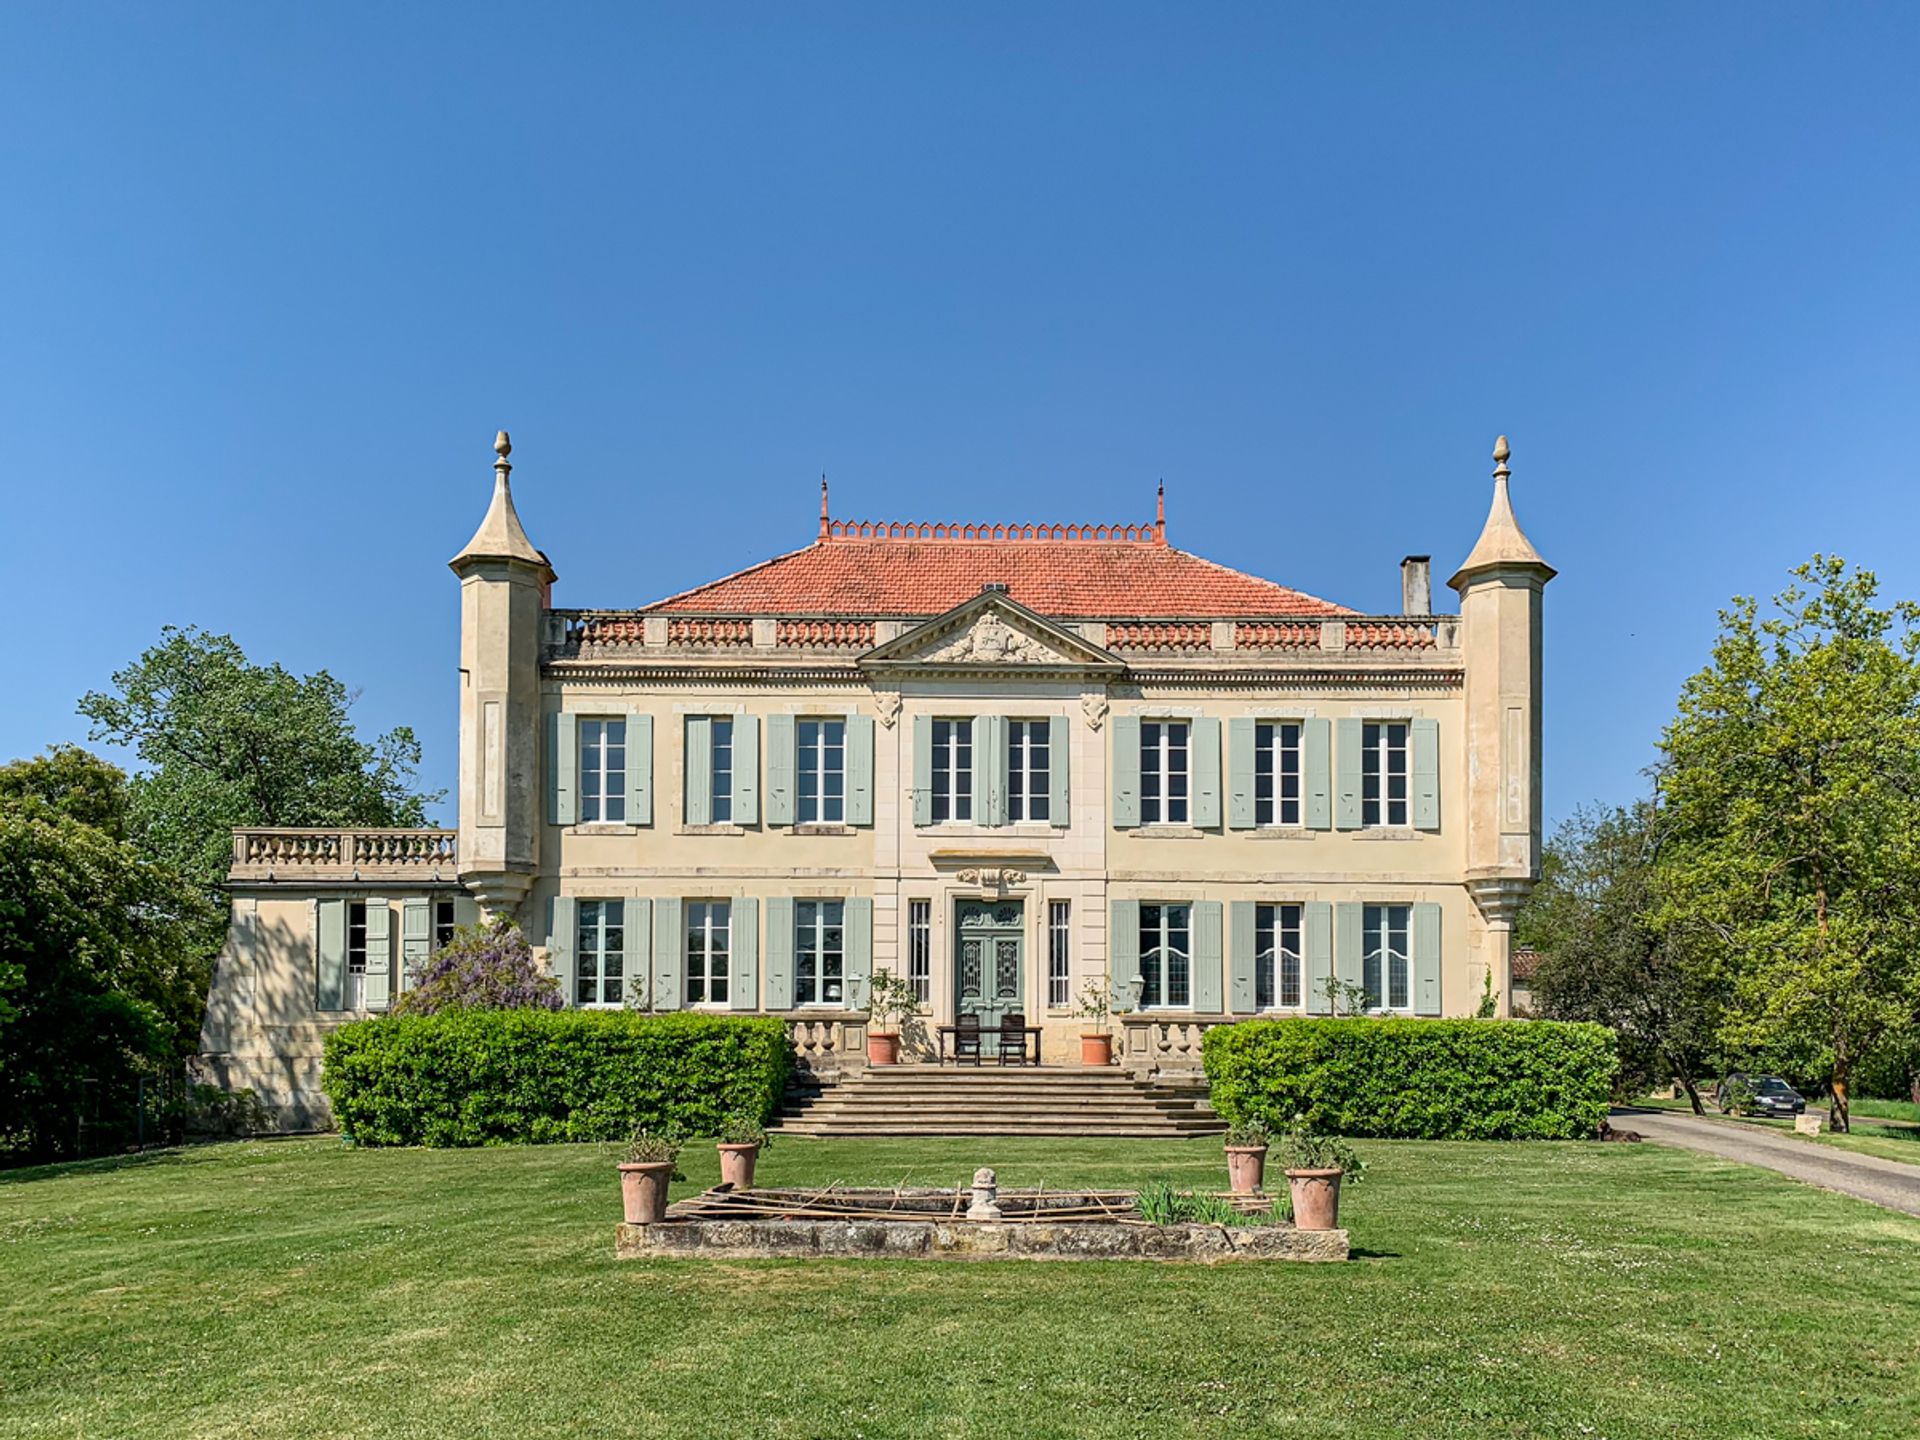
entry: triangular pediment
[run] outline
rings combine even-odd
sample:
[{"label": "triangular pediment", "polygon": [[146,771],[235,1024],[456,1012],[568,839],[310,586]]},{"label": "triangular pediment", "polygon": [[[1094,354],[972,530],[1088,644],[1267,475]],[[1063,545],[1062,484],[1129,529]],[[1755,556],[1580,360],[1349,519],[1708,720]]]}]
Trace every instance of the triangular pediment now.
[{"label": "triangular pediment", "polygon": [[1124,670],[1124,664],[1110,652],[1085,640],[1082,636],[1025,608],[999,592],[986,592],[868,652],[860,661],[863,668],[947,671],[983,669],[1115,674]]}]

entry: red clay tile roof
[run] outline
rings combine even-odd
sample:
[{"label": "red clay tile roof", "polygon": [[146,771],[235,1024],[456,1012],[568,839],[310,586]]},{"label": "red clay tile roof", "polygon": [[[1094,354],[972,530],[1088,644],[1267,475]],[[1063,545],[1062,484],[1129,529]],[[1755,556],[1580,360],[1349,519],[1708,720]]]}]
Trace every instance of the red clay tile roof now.
[{"label": "red clay tile roof", "polygon": [[1013,600],[1040,614],[1058,618],[1337,616],[1355,611],[1169,547],[1152,526],[946,526],[832,522],[832,532],[807,547],[644,607],[658,613],[936,616],[975,596],[989,583],[1003,583]]},{"label": "red clay tile roof", "polygon": [[1536,975],[1540,959],[1538,952],[1531,946],[1522,945],[1514,948],[1510,958],[1510,970],[1512,981],[1519,984],[1530,984]]}]

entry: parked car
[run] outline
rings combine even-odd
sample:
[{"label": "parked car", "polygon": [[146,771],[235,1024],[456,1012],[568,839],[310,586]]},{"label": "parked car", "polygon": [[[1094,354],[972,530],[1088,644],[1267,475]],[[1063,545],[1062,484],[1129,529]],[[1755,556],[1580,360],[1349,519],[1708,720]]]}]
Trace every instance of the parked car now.
[{"label": "parked car", "polygon": [[1787,1116],[1803,1114],[1806,1110],[1806,1100],[1780,1077],[1763,1075],[1751,1076],[1736,1071],[1726,1077],[1715,1090],[1716,1107],[1724,1114],[1737,1108],[1736,1101],[1744,1099],[1744,1107],[1761,1116]]}]

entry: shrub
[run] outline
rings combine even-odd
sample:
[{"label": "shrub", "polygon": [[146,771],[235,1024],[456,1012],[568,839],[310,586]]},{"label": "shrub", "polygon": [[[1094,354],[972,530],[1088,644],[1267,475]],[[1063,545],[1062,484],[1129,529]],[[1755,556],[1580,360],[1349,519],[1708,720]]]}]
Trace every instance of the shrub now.
[{"label": "shrub", "polygon": [[558,982],[535,957],[523,931],[509,919],[497,916],[490,924],[459,928],[452,940],[432,956],[417,981],[392,1007],[395,1014],[429,1015],[452,1007],[497,1010],[524,1008],[558,1010],[563,1004]]},{"label": "shrub", "polygon": [[624,1139],[640,1126],[665,1133],[713,1135],[730,1116],[771,1117],[780,1102],[792,1060],[784,1022],[770,1018],[607,1011],[459,1008],[428,1016],[394,1015],[350,1023],[328,1035],[322,1084],[344,1135],[359,1144],[450,1146]]},{"label": "shrub", "polygon": [[1258,1119],[1277,1129],[1298,1123],[1314,1133],[1391,1138],[1456,1139],[1563,1139],[1592,1137],[1605,1117],[1617,1062],[1614,1033],[1604,1026],[1535,1020],[1302,1019],[1239,1022],[1206,1033],[1203,1054],[1213,1106],[1231,1126]]}]

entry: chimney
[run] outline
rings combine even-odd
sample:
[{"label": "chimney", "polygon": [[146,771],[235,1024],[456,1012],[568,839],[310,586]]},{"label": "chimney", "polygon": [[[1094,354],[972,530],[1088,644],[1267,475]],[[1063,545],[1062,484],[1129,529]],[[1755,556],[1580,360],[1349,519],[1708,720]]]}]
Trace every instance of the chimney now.
[{"label": "chimney", "polygon": [[1431,571],[1429,555],[1407,556],[1401,563],[1402,593],[1402,614],[1424,616],[1432,613]]}]

